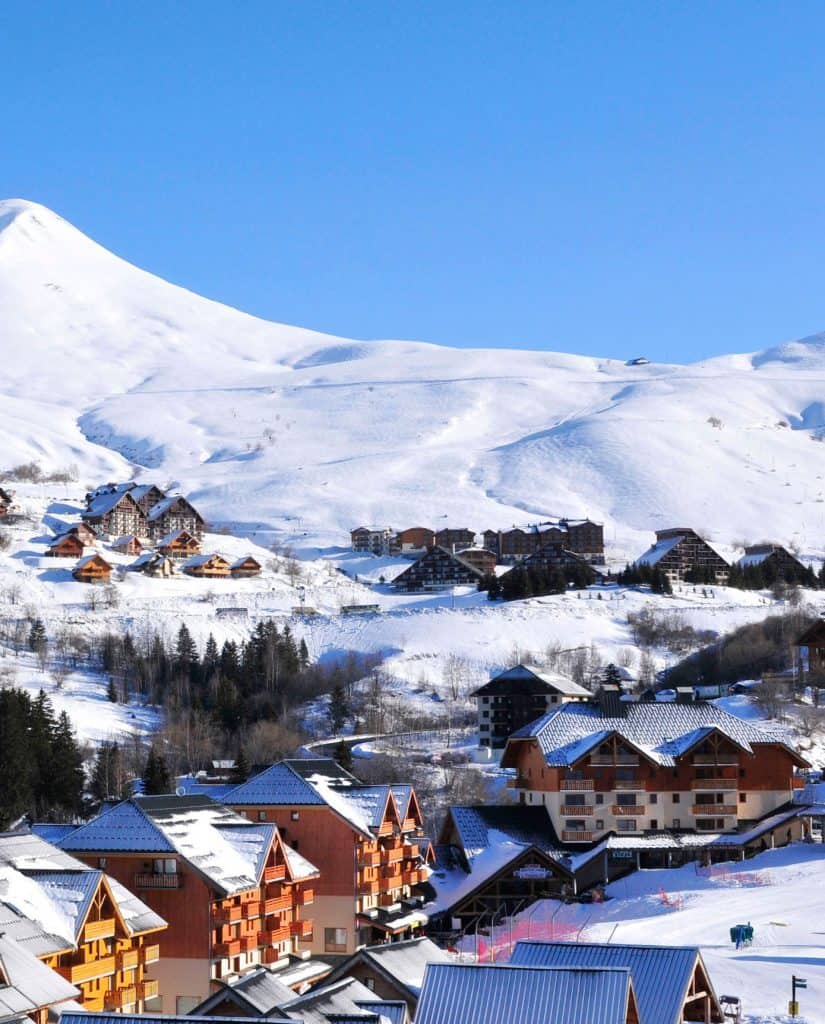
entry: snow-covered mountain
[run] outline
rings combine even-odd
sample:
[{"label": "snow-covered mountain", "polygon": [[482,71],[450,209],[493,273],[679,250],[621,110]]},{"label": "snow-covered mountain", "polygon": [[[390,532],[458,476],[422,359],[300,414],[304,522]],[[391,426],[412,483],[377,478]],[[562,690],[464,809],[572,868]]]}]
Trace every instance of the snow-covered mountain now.
[{"label": "snow-covered mountain", "polygon": [[657,526],[693,525],[724,545],[771,538],[819,555],[825,548],[825,334],[751,354],[726,356],[691,365],[640,365],[544,352],[458,349],[401,341],[354,341],[262,321],[164,282],[107,252],[54,213],[36,204],[11,199],[0,205],[0,468],[33,458],[49,469],[76,463],[84,483],[130,474],[181,486],[213,520],[250,528],[264,526],[314,545],[344,544],[349,528],[362,522],[501,527],[557,515],[588,516],[605,522],[607,542],[620,557],[643,550]]}]

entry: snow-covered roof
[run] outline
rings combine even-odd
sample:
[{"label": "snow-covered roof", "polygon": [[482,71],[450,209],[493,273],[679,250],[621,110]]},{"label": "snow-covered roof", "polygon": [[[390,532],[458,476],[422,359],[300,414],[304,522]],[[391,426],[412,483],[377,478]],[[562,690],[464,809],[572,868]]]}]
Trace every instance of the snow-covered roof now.
[{"label": "snow-covered roof", "polygon": [[179,529],[169,533],[157,541],[157,547],[161,547],[168,546],[183,536],[192,540],[197,540],[186,529]]},{"label": "snow-covered roof", "polygon": [[[698,947],[660,946],[557,942],[522,940],[516,943],[509,962],[514,965],[549,967],[622,968],[630,970],[638,1003],[640,1024],[682,1024],[684,1002],[697,965],[702,962]],[[721,1013],[717,1003],[714,1018],[720,1021]]]},{"label": "snow-covered roof", "polygon": [[149,511],[148,517],[151,522],[161,517],[174,506],[178,502],[185,503],[191,511],[198,519],[202,519],[198,512],[184,496],[180,494],[174,494],[166,497],[157,502]]},{"label": "snow-covered roof", "polygon": [[654,566],[684,539],[685,534],[669,537],[658,540],[644,553],[636,560],[635,565],[643,565]]},{"label": "snow-covered roof", "polygon": [[246,555],[236,559],[229,568],[233,569],[240,568],[249,562],[253,562],[260,567],[260,562],[251,555]]},{"label": "snow-covered roof", "polygon": [[224,803],[237,806],[254,805],[288,806],[293,805],[321,805],[325,802],[315,789],[299,774],[295,771],[290,762],[280,761],[244,782],[232,788],[221,798]]},{"label": "snow-covered roof", "polygon": [[523,1024],[527,1021],[540,1021],[544,1024],[626,1024],[628,1005],[633,989],[630,971],[618,968],[549,968],[505,965],[451,964],[428,965],[416,1013],[416,1024],[442,1024],[446,1021],[460,1021],[475,1024]]},{"label": "snow-covered roof", "polygon": [[650,760],[662,766],[674,766],[676,759],[701,740],[704,735],[716,729],[746,752],[753,753],[752,744],[776,743],[788,746],[787,730],[767,726],[739,718],[710,703],[627,702],[622,704],[624,714],[620,717],[605,717],[597,703],[566,703],[514,733],[508,743],[527,738],[537,739],[548,765],[565,766],[573,764],[597,743],[614,733],[623,738]]},{"label": "snow-covered roof", "polygon": [[[305,1024],[328,1024],[332,1018],[339,1024],[352,1018],[364,1020],[365,1013],[358,1004],[374,999],[374,994],[364,984],[353,978],[348,978],[329,985],[325,985],[312,991],[308,994],[297,997],[282,1007],[283,1012]],[[379,1014],[379,1024],[390,1024],[390,1019]]]},{"label": "snow-covered roof", "polygon": [[228,560],[218,553],[213,553],[209,554],[205,553],[192,556],[183,563],[184,567],[196,567],[204,565],[213,560],[222,562],[228,566]]},{"label": "snow-covered roof", "polygon": [[97,562],[111,569],[112,567],[102,556],[97,553],[93,553],[79,559],[75,565],[74,569],[77,570],[87,566],[93,563]]},{"label": "snow-covered roof", "polygon": [[263,1016],[267,1017],[280,1010],[281,1006],[294,1000],[296,996],[295,992],[281,980],[277,973],[266,967],[261,966],[241,976],[219,983],[220,987],[196,1007],[198,1014],[210,1014],[226,1000],[233,1002],[247,1012],[251,1009],[253,1016],[259,1017]]},{"label": "snow-covered roof", "polygon": [[0,864],[6,864],[22,872],[67,870],[71,871],[90,870],[82,862],[66,853],[54,842],[48,842],[48,834],[54,835],[53,829],[63,829],[63,835],[75,830],[76,826],[35,825],[31,831],[8,832],[0,834]]},{"label": "snow-covered roof", "polygon": [[391,978],[400,986],[417,998],[420,993],[427,965],[431,963],[452,963],[453,959],[430,939],[424,937],[366,947],[355,957],[361,957],[375,966],[378,970]]},{"label": "snow-covered roof", "polygon": [[285,843],[283,847],[288,869],[289,875],[292,881],[298,881],[309,878],[316,877],[319,873],[319,869],[313,864],[305,858],[296,850]]},{"label": "snow-covered roof", "polygon": [[119,804],[66,837],[61,844],[66,850],[111,852],[128,851],[177,853],[219,891],[228,894],[244,891],[257,886],[268,850],[276,834],[276,827],[271,824],[251,822],[222,805],[204,796],[158,796],[133,798]]},{"label": "snow-covered roof", "polygon": [[556,693],[566,696],[589,698],[593,696],[591,692],[564,675],[528,664],[519,664],[492,677],[489,682],[473,692],[472,696],[480,696],[513,690],[512,683],[525,683],[541,692]]},{"label": "snow-covered roof", "polygon": [[80,994],[78,989],[7,935],[0,935],[0,1019],[24,1014],[71,999]]},{"label": "snow-covered roof", "polygon": [[[83,515],[84,518],[98,518],[113,510],[129,493],[128,489],[118,489],[110,492],[95,494],[90,501]],[[120,488],[125,485],[119,485]]]}]

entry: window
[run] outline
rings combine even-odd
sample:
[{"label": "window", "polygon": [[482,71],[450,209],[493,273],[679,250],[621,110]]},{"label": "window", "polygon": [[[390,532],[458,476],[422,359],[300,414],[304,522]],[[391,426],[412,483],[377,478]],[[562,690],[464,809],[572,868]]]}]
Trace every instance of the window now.
[{"label": "window", "polygon": [[616,799],[617,804],[621,806],[632,806],[636,805],[637,799],[636,794],[632,793],[618,793]]},{"label": "window", "polygon": [[333,928],[324,928],[324,940],[326,952],[346,952],[347,942],[347,928]]},{"label": "window", "polygon": [[654,829],[658,829],[658,820],[656,819],[651,819],[650,824],[650,828],[656,830]]},{"label": "window", "polygon": [[300,820],[300,813],[297,811],[292,811],[291,814],[291,820],[296,821]]},{"label": "window", "polygon": [[558,696],[556,695],[551,695],[550,699],[550,703],[555,705],[558,701]]},{"label": "window", "polygon": [[598,831],[604,830],[604,819],[596,819],[595,824],[595,830]]},{"label": "window", "polygon": [[747,794],[743,792],[739,792],[739,802],[741,803],[745,803],[747,798]]},{"label": "window", "polygon": [[489,719],[489,712],[490,711],[486,710],[482,712],[482,718],[487,719]]},{"label": "window", "polygon": [[620,818],[617,823],[618,831],[637,831],[637,823],[635,819]]},{"label": "window", "polygon": [[679,803],[680,801],[680,794],[678,793],[673,793],[672,798],[673,799],[673,803]]},{"label": "window", "polygon": [[650,796],[649,800],[650,804],[657,804],[658,802],[658,794],[656,793],[651,793]]},{"label": "window", "polygon": [[105,869],[107,865],[107,857],[99,857],[98,860],[98,868]]},{"label": "window", "polygon": [[489,732],[490,728],[489,724],[487,723],[481,723],[480,726],[480,730],[483,732]]},{"label": "window", "polygon": [[292,847],[297,853],[299,850],[299,839],[298,841],[297,839],[292,841]]},{"label": "window", "polygon": [[153,860],[153,873],[158,874],[177,874],[177,863],[174,859],[168,858],[158,858]]},{"label": "window", "polygon": [[368,976],[363,978],[363,982],[367,989],[373,992],[375,991],[375,980],[373,976]]},{"label": "window", "polygon": [[261,821],[266,821],[267,817],[266,811],[260,810],[262,811],[258,811],[258,820]]},{"label": "window", "polygon": [[680,827],[680,819],[676,818],[674,818],[672,824],[672,828],[677,829],[681,828]]},{"label": "window", "polygon": [[565,803],[570,806],[585,806],[585,795],[573,793],[566,797]]},{"label": "window", "polygon": [[630,782],[636,782],[636,776],[635,769],[631,767],[616,767],[616,777],[617,781]]},{"label": "window", "polygon": [[598,792],[595,796],[595,803],[601,806],[604,802],[604,794]]},{"label": "window", "polygon": [[565,829],[569,831],[586,831],[586,822],[583,820],[567,820],[565,824]]}]

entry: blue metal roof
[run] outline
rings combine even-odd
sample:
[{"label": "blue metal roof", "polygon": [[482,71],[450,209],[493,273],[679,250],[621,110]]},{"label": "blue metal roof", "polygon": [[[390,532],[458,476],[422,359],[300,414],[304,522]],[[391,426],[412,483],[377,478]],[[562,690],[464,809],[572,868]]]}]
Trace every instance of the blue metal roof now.
[{"label": "blue metal roof", "polygon": [[162,832],[137,804],[130,800],[117,805],[63,838],[58,845],[63,849],[70,851],[90,851],[174,852],[175,848]]},{"label": "blue metal roof", "polygon": [[386,1018],[392,1024],[405,1024],[408,1013],[406,1003],[400,1000],[376,1000],[372,1001],[356,1001],[355,1005],[364,1010],[371,1013],[375,1013]]},{"label": "blue metal roof", "polygon": [[232,805],[285,805],[323,805],[325,801],[312,786],[287,764],[280,761],[243,783],[233,788],[221,797],[222,802]]},{"label": "blue metal roof", "polygon": [[576,943],[559,943],[535,941],[518,941],[510,959],[510,964],[543,967],[625,968],[630,970],[639,1008],[640,1024],[681,1024],[684,1000],[697,963],[701,959],[698,948]]},{"label": "blue metal roof", "polygon": [[[128,1013],[114,1013],[83,1011],[63,1011],[59,1019],[66,1024],[215,1024],[216,1018],[212,1016],[145,1013],[140,1014]],[[259,1017],[260,1024],[300,1024],[300,1018],[286,1017]],[[250,1024],[250,1016],[220,1017],[220,1024]]]},{"label": "blue metal roof", "polygon": [[77,828],[77,824],[35,823],[31,825],[31,832],[47,842],[59,845],[61,840]]},{"label": "blue metal roof", "polygon": [[563,969],[502,965],[430,964],[427,969],[415,1019],[417,1024],[522,1024],[529,1021],[544,1024],[626,1024],[628,1005],[632,988],[630,972],[625,969]]}]

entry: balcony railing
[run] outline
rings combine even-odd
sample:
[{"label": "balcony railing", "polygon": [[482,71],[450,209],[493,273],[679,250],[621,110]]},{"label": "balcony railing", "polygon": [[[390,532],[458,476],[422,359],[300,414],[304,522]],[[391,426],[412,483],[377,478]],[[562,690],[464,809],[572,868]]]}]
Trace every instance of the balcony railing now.
[{"label": "balcony railing", "polygon": [[116,953],[116,966],[118,971],[130,970],[136,968],[140,962],[139,949],[129,949]]},{"label": "balcony railing", "polygon": [[614,765],[625,766],[639,766],[639,756],[632,754],[619,754],[615,755],[609,754],[592,754],[590,760],[592,765],[597,766],[610,766]]},{"label": "balcony railing", "polygon": [[292,904],[292,898],[290,894],[286,894],[279,896],[264,900],[263,908],[265,915],[275,914],[291,908]]},{"label": "balcony railing", "polygon": [[306,939],[312,937],[313,928],[311,920],[301,920],[297,921],[293,921],[290,927],[290,931],[291,935],[300,939]]},{"label": "balcony railing", "polygon": [[696,816],[704,816],[711,817],[715,815],[722,815],[724,816],[737,815],[738,811],[736,805],[715,804],[693,804],[691,808],[692,813]]},{"label": "balcony railing", "polygon": [[375,852],[363,853],[359,854],[358,861],[358,866],[362,868],[365,867],[375,867],[379,865],[381,861],[381,855],[379,850]]},{"label": "balcony railing", "polygon": [[414,885],[419,883],[422,879],[422,872],[418,870],[410,870],[402,873],[402,883],[408,885]]},{"label": "balcony railing", "polygon": [[643,816],[645,812],[645,807],[641,805],[635,805],[615,804],[611,806],[611,812],[614,816],[619,817],[625,816],[630,817],[636,817]]},{"label": "balcony railing", "polygon": [[138,999],[145,1000],[157,997],[159,988],[158,980],[153,979],[145,979],[136,985],[136,990]]},{"label": "balcony railing", "polygon": [[696,779],[691,781],[691,790],[695,791],[738,790],[738,780],[734,778],[709,778],[707,779]]},{"label": "balcony railing", "polygon": [[113,1008],[118,1009],[135,1003],[137,999],[137,990],[133,985],[128,987],[112,989],[104,993],[104,1004],[106,1008]]},{"label": "balcony railing", "polygon": [[579,830],[562,830],[562,841],[570,843],[588,843],[593,841],[593,834],[591,831]]},{"label": "balcony railing", "polygon": [[151,944],[141,947],[141,962],[145,965],[159,961],[159,944]]},{"label": "balcony railing", "polygon": [[378,893],[380,889],[380,883],[377,881],[363,881],[358,883],[357,891],[359,895],[373,895]]},{"label": "balcony railing", "polygon": [[644,789],[644,787],[640,780],[633,778],[635,779],[623,780],[615,779],[614,786],[614,790],[623,792],[630,791],[639,791]]},{"label": "balcony railing", "polygon": [[299,898],[299,905],[305,906],[313,904],[314,900],[314,890],[310,888],[305,888],[300,891]]},{"label": "balcony railing", "polygon": [[286,871],[285,863],[267,867],[264,870],[264,880],[266,883],[280,881],[285,879]]},{"label": "balcony railing", "polygon": [[594,810],[592,806],[580,805],[562,805],[560,811],[561,814],[566,817],[574,817],[577,815],[581,815],[585,817],[593,816]]},{"label": "balcony railing", "polygon": [[585,791],[593,791],[594,787],[594,780],[590,779],[563,779],[561,785],[561,790],[566,792]]},{"label": "balcony railing", "polygon": [[115,918],[107,918],[95,921],[87,921],[84,932],[85,941],[91,941],[111,937],[115,934]]},{"label": "balcony railing", "polygon": [[242,952],[249,952],[257,948],[258,944],[258,933],[254,933],[256,934],[243,936],[240,940]]},{"label": "balcony railing", "polygon": [[58,972],[67,980],[75,985],[84,983],[99,978],[114,974],[116,970],[116,961],[114,956],[102,958],[78,964],[58,967]]},{"label": "balcony railing", "polygon": [[134,877],[134,882],[135,888],[142,889],[178,889],[182,887],[182,877],[175,873],[137,873]]},{"label": "balcony railing", "polygon": [[213,948],[215,956],[225,958],[239,955],[241,951],[241,943],[240,939],[236,939],[226,942],[216,943]]},{"label": "balcony railing", "polygon": [[739,762],[737,754],[718,753],[720,754],[695,754],[692,759],[694,765],[707,766],[712,766],[716,765],[725,766],[736,766]]},{"label": "balcony railing", "polygon": [[385,851],[384,858],[384,863],[392,864],[403,860],[405,856],[403,846],[402,846]]},{"label": "balcony railing", "polygon": [[258,944],[266,946],[269,945],[274,945],[287,940],[290,936],[290,925],[286,925],[275,929],[264,930],[258,933]]},{"label": "balcony railing", "polygon": [[243,913],[241,905],[234,905],[229,907],[220,907],[216,908],[213,914],[213,922],[217,925],[230,924],[239,922],[242,919]]}]

